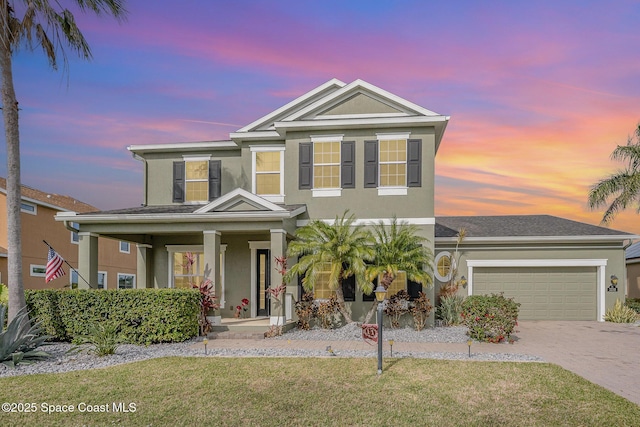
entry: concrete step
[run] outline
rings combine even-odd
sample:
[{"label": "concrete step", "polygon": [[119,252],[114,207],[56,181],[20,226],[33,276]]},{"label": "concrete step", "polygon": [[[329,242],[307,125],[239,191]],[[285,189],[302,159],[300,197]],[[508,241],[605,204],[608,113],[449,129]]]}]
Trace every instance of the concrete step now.
[{"label": "concrete step", "polygon": [[226,330],[228,331],[214,331],[208,334],[208,339],[244,339],[261,340],[265,338],[264,333],[264,329],[262,332],[232,331]]}]

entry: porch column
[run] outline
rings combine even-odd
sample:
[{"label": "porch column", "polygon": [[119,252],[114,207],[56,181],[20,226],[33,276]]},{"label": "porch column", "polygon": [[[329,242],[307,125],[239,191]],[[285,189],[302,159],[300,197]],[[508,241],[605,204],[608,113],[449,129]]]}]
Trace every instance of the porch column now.
[{"label": "porch column", "polygon": [[151,260],[149,256],[149,252],[152,246],[148,244],[137,244],[137,269],[136,288],[145,288],[152,287],[149,283],[150,272]]},{"label": "porch column", "polygon": [[[78,263],[78,274],[82,277],[78,277],[78,288],[81,289],[98,289],[98,239],[99,235],[91,232],[79,232]],[[86,283],[85,280],[89,282],[91,286]]]},{"label": "porch column", "polygon": [[222,297],[221,293],[220,266],[220,249],[221,233],[215,230],[203,230],[204,256],[204,274],[205,280],[209,279],[214,283],[216,296],[217,296],[219,301]]},{"label": "porch column", "polygon": [[[282,282],[282,276],[278,271],[278,266],[274,259],[281,257],[286,257],[287,241],[287,234],[286,230],[280,229],[272,229],[270,232],[270,253],[271,257],[270,264],[272,266],[271,271],[271,287],[278,287]],[[286,317],[285,316],[285,308],[286,292],[283,292],[277,299],[272,297],[271,300],[271,308],[270,325],[284,325]]]}]

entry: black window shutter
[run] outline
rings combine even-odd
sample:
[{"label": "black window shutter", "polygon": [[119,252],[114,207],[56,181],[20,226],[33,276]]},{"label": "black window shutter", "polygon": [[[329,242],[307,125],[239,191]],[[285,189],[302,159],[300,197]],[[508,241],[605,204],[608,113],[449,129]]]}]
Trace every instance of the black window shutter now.
[{"label": "black window shutter", "polygon": [[413,300],[419,298],[419,292],[422,291],[422,285],[419,283],[408,280],[407,283],[407,291],[410,296],[410,299]]},{"label": "black window shutter", "polygon": [[343,141],[341,145],[341,188],[355,188],[355,141]]},{"label": "black window shutter", "polygon": [[173,161],[173,202],[177,202],[181,203],[185,201],[185,161]]},{"label": "black window shutter", "polygon": [[312,189],[313,169],[313,148],[312,143],[299,143],[299,189]]},{"label": "black window shutter", "polygon": [[221,160],[213,160],[209,162],[209,201],[213,200],[221,196]]},{"label": "black window shutter", "polygon": [[377,278],[374,278],[373,282],[372,280],[373,286],[373,291],[368,295],[363,293],[363,301],[367,302],[368,301],[373,301],[376,299],[374,290],[377,288],[378,280]]},{"label": "black window shutter", "polygon": [[407,187],[421,187],[421,139],[409,139],[407,142]]},{"label": "black window shutter", "polygon": [[342,288],[345,301],[355,301],[355,293],[356,283],[355,276],[351,275],[350,277],[343,279],[342,284]]},{"label": "black window shutter", "polygon": [[373,140],[371,141],[364,141],[365,152],[364,179],[364,188],[374,188],[378,186],[378,140]]}]

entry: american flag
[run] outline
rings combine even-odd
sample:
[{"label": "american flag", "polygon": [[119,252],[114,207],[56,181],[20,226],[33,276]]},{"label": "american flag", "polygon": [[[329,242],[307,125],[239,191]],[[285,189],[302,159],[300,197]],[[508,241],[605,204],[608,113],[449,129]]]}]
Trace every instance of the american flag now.
[{"label": "american flag", "polygon": [[49,248],[48,257],[48,261],[46,267],[46,278],[45,276],[46,283],[59,277],[65,275],[65,271],[62,267],[64,260],[60,255],[51,248]]}]

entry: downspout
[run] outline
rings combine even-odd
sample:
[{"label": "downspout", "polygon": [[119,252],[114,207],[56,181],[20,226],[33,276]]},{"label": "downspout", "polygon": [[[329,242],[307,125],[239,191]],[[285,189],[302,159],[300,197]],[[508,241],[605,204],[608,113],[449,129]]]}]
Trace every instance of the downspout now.
[{"label": "downspout", "polygon": [[147,206],[148,198],[148,166],[145,158],[133,152],[132,151],[132,155],[134,159],[143,162],[143,202],[142,206]]}]

